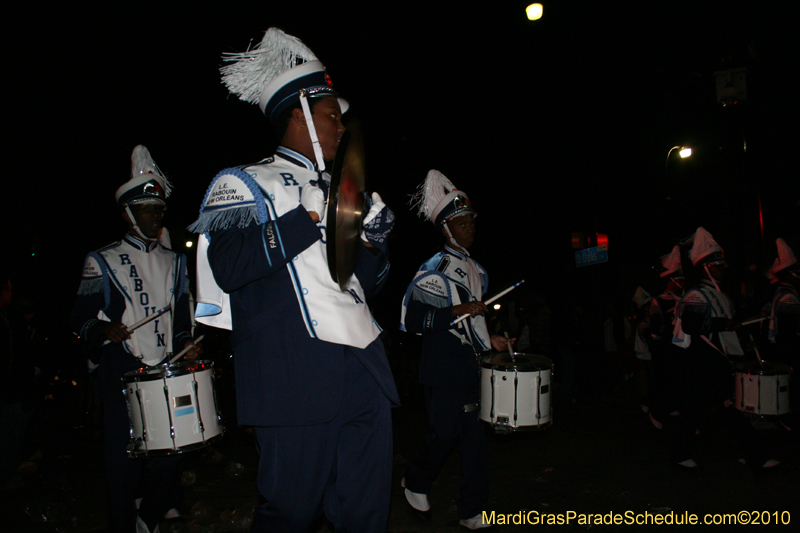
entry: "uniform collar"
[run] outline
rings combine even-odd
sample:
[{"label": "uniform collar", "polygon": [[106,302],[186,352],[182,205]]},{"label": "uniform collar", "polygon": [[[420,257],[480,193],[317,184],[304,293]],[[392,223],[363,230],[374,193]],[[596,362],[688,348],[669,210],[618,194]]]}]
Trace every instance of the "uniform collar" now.
[{"label": "uniform collar", "polygon": [[126,234],[123,239],[127,243],[137,249],[148,253],[154,250],[159,244],[158,240],[149,241],[145,241],[142,239],[134,236],[130,234]]},{"label": "uniform collar", "polygon": [[305,168],[309,170],[316,171],[316,165],[307,157],[296,151],[280,145],[276,150],[275,155],[296,165]]},{"label": "uniform collar", "polygon": [[467,256],[461,251],[457,250],[453,247],[449,245],[445,244],[443,249],[447,253],[453,255],[457,257],[463,261],[467,261]]}]

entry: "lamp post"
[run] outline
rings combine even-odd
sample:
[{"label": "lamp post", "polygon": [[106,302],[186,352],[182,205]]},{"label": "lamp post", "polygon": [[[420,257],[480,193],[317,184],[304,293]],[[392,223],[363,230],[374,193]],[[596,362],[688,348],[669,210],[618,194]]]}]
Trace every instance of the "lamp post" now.
[{"label": "lamp post", "polygon": [[665,171],[668,164],[670,155],[674,150],[678,149],[680,157],[683,158],[690,157],[692,154],[692,150],[690,147],[680,146],[673,146],[668,152],[666,159],[665,166]]}]

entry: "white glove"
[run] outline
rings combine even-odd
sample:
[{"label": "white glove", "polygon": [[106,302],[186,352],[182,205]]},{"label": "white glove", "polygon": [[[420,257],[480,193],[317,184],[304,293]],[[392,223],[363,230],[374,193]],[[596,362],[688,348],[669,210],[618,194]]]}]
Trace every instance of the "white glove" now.
[{"label": "white glove", "polygon": [[386,205],[382,200],[380,196],[377,192],[373,192],[371,198],[371,206],[366,216],[363,221],[362,226],[367,226],[378,214]]},{"label": "white glove", "polygon": [[385,204],[378,193],[372,193],[371,206],[366,216],[363,221],[361,239],[384,253],[387,251],[388,239],[394,224],[394,214]]},{"label": "white glove", "polygon": [[300,202],[303,207],[310,213],[316,213],[318,217],[318,221],[322,220],[325,210],[325,197],[323,191],[318,187],[308,184],[302,188]]}]

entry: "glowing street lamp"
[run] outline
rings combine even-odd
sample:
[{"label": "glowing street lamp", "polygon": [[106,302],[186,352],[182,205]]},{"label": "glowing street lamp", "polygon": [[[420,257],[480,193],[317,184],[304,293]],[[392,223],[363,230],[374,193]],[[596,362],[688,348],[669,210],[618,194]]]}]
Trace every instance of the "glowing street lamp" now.
[{"label": "glowing street lamp", "polygon": [[679,154],[681,158],[686,158],[692,156],[692,150],[690,147],[680,146],[673,146],[669,151],[666,158],[665,167],[665,173],[666,171],[671,153],[677,149]]},{"label": "glowing street lamp", "polygon": [[542,4],[538,3],[530,4],[526,9],[526,14],[528,19],[532,21],[537,20],[541,18],[543,14],[543,8]]}]

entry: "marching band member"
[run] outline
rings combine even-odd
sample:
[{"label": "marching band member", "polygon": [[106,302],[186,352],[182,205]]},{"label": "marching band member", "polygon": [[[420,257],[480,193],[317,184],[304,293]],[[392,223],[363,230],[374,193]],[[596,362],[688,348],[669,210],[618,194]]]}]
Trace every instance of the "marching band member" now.
[{"label": "marching band member", "polygon": [[779,359],[798,368],[798,358],[800,354],[800,297],[797,290],[800,285],[800,267],[792,250],[782,238],[777,238],[776,243],[779,254],[769,272],[777,279],[777,287],[770,308],[769,331],[768,336],[771,343],[775,345],[777,353]]},{"label": "marching band member", "polygon": [[[800,285],[800,266],[793,251],[782,238],[777,238],[776,243],[778,255],[769,272],[778,285],[770,306],[768,337],[773,349],[776,360],[789,365],[797,372],[800,367],[800,295],[797,290]],[[785,426],[791,429],[796,429],[800,409],[799,402],[800,394],[796,391],[789,396],[793,413],[783,421]]]},{"label": "marching band member", "polygon": [[668,278],[664,292],[652,299],[647,310],[647,341],[652,359],[652,381],[648,382],[653,386],[652,404],[649,410],[649,416],[655,428],[662,429],[666,415],[675,409],[679,392],[676,388],[675,379],[683,355],[682,350],[672,343],[672,335],[676,318],[676,310],[683,294],[685,279],[683,275],[680,248],[676,245],[669,254],[662,256],[660,261],[664,270],[659,274],[660,278]]},{"label": "marching band member", "polygon": [[696,432],[700,425],[702,415],[709,406],[716,405],[722,407],[727,421],[744,451],[746,463],[753,468],[771,468],[777,465],[777,461],[768,458],[758,441],[752,427],[742,414],[732,406],[733,386],[731,359],[744,355],[735,330],[740,324],[733,320],[733,303],[721,290],[719,285],[725,277],[727,265],[722,248],[705,228],[699,227],[693,237],[689,258],[702,279],[700,284],[688,290],[680,302],[673,342],[686,350],[686,386],[683,404],[680,409],[679,426],[673,447],[672,463],[684,469],[694,469],[698,465],[692,458]]},{"label": "marching band member", "polygon": [[325,202],[329,178],[325,164],[334,159],[345,128],[341,119],[348,106],[332,88],[324,66],[300,40],[271,27],[255,49],[227,56],[222,79],[231,92],[245,101],[256,104],[275,127],[281,142],[274,155],[256,164],[222,170],[211,182],[197,222],[189,229],[203,234],[198,249],[198,322],[232,329],[239,423],[254,426],[260,457],[257,486],[266,501],[255,513],[253,532],[305,531],[323,512],[338,531],[386,531],[392,467],[392,435],[391,406],[400,403],[377,325],[366,303],[384,284],[388,272],[387,241],[395,216],[376,195],[364,221],[354,275],[344,292],[329,274],[325,241],[327,220]]},{"label": "marching band member", "polygon": [[[420,382],[424,387],[426,409],[431,430],[419,460],[409,466],[402,483],[406,499],[413,513],[425,520],[430,520],[429,492],[445,461],[455,446],[459,445],[462,471],[461,498],[457,501],[460,524],[469,529],[490,527],[483,523],[481,513],[489,491],[488,457],[483,426],[479,423],[477,406],[480,399],[479,364],[477,356],[491,349],[506,350],[508,341],[505,337],[489,334],[484,316],[488,309],[482,301],[487,289],[488,277],[486,272],[467,252],[475,237],[475,212],[466,194],[458,189],[439,171],[431,170],[415,196],[421,216],[430,221],[445,238],[443,249],[422,265],[409,286],[403,301],[400,329],[422,335],[422,356],[420,364]],[[467,313],[470,317],[455,325],[450,325],[454,319]]]},{"label": "marching band member", "polygon": [[[130,422],[121,378],[127,373],[148,366],[162,364],[175,347],[182,348],[192,346],[186,257],[167,248],[159,242],[170,184],[155,164],[146,148],[139,144],[132,153],[132,178],[117,189],[116,199],[128,229],[122,240],[87,255],[76,302],[72,311],[71,324],[76,334],[92,345],[103,348],[98,371],[98,392],[104,403],[105,451],[110,511],[109,531],[146,533],[158,530],[158,522],[173,505],[180,483],[177,456],[136,459],[128,458],[126,448],[130,439]],[[133,332],[126,327],[170,305],[172,309]],[[202,352],[199,344],[186,353],[186,359],[195,359]],[[137,514],[135,499],[143,495]]]}]

